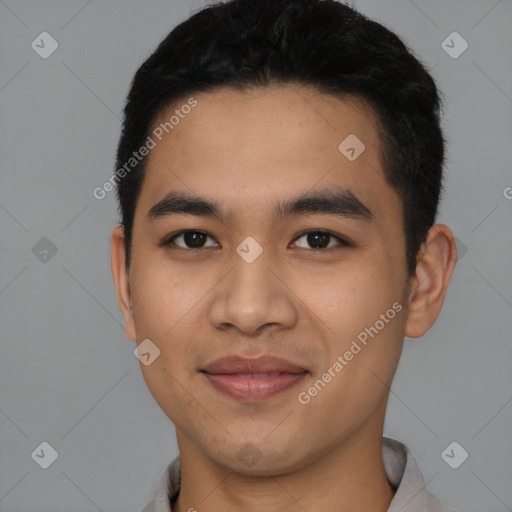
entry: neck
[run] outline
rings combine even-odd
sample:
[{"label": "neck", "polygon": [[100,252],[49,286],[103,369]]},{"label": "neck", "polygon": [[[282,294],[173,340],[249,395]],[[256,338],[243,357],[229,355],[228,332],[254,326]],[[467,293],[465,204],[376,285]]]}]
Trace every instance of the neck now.
[{"label": "neck", "polygon": [[211,512],[228,512],[242,510],[249,512],[305,512],[319,512],[327,510],[346,512],[357,510],[368,512],[387,512],[395,492],[387,479],[382,460],[382,423],[379,429],[371,428],[359,430],[335,447],[330,447],[312,462],[295,471],[277,475],[255,476],[240,474],[218,465],[198,449],[196,445],[177,431],[181,463],[181,488],[179,496],[173,507],[173,512],[189,512],[207,510]]}]

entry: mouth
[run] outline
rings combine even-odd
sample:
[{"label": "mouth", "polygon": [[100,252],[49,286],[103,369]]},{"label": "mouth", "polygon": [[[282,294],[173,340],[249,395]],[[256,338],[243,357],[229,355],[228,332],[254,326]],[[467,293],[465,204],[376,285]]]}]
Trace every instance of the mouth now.
[{"label": "mouth", "polygon": [[263,356],[256,359],[249,359],[236,356],[231,356],[217,360],[200,370],[212,387],[218,391],[235,399],[252,402],[261,401],[276,395],[301,382],[309,371],[286,360],[269,356]]}]

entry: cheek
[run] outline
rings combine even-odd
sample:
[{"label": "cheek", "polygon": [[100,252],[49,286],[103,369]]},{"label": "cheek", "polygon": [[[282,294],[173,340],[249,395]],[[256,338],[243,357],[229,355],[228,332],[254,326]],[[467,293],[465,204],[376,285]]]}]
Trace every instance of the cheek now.
[{"label": "cheek", "polygon": [[[195,344],[190,342],[199,340],[199,324],[196,317],[203,314],[204,303],[200,300],[212,286],[205,276],[176,267],[173,268],[168,264],[151,265],[147,264],[134,278],[134,289],[137,300],[134,309],[134,316],[137,339],[141,341],[148,338],[160,349],[160,355],[153,365],[160,371],[158,379],[163,380],[175,378],[181,379],[193,367]],[[151,366],[141,368],[151,373]]]},{"label": "cheek", "polygon": [[151,365],[147,366],[141,365],[141,371],[145,382],[148,389],[155,400],[164,413],[168,416],[170,420],[175,422],[177,411],[183,411],[185,406],[186,410],[194,404],[188,404],[192,399],[190,393],[186,393],[186,388],[183,377],[170,367],[165,353],[162,353]]},{"label": "cheek", "polygon": [[324,368],[318,369],[322,372],[334,364],[339,356],[343,357],[347,354],[343,369],[337,375],[331,388],[332,394],[325,394],[323,399],[337,401],[336,395],[343,395],[348,409],[362,407],[372,408],[386,390],[385,385],[380,381],[389,382],[398,362],[404,338],[405,313],[401,298],[400,282],[390,272],[384,271],[377,265],[372,266],[361,263],[357,270],[355,266],[348,272],[333,273],[330,279],[319,288],[303,288],[301,296],[309,297],[307,304],[328,328],[326,332]]},{"label": "cheek", "polygon": [[340,272],[333,272],[319,285],[312,286],[309,282],[300,290],[299,295],[313,312],[329,327],[331,336],[335,336],[339,344],[356,335],[367,326],[372,324],[379,318],[379,314],[383,313],[394,303],[391,299],[393,295],[390,283],[379,282],[378,277],[366,269],[360,269],[360,271]]},{"label": "cheek", "polygon": [[[165,267],[154,265],[143,265],[139,271],[134,273],[134,278],[132,284],[134,317],[138,335],[149,337],[153,336],[162,337],[190,308],[189,304],[193,295],[190,284],[185,278],[179,278],[175,272],[165,271]],[[185,292],[184,283],[188,283]]]}]

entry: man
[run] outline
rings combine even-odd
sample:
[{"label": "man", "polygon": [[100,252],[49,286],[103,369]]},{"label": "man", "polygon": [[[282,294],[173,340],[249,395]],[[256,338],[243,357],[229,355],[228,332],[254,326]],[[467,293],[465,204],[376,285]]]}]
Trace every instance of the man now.
[{"label": "man", "polygon": [[400,442],[382,437],[386,405],[405,336],[420,337],[431,327],[440,312],[456,260],[455,240],[448,226],[434,223],[441,191],[445,144],[439,124],[439,94],[432,78],[394,33],[335,0],[235,0],[206,7],[173,30],[138,70],[130,88],[117,156],[116,179],[122,221],[111,234],[112,270],[127,337],[137,344],[143,377],[157,403],[175,425],[180,456],[168,465],[145,512],[307,511],[436,512],[447,510],[428,490],[411,452]]}]

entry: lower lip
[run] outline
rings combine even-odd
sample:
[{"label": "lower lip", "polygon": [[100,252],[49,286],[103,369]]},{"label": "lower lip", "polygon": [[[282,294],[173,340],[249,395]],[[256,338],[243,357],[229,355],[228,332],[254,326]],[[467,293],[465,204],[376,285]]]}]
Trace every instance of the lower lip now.
[{"label": "lower lip", "polygon": [[230,374],[211,374],[203,372],[203,373],[213,387],[219,391],[233,398],[255,402],[269,398],[297,384],[305,377],[306,373],[295,374],[287,373],[283,373],[275,376]]}]

